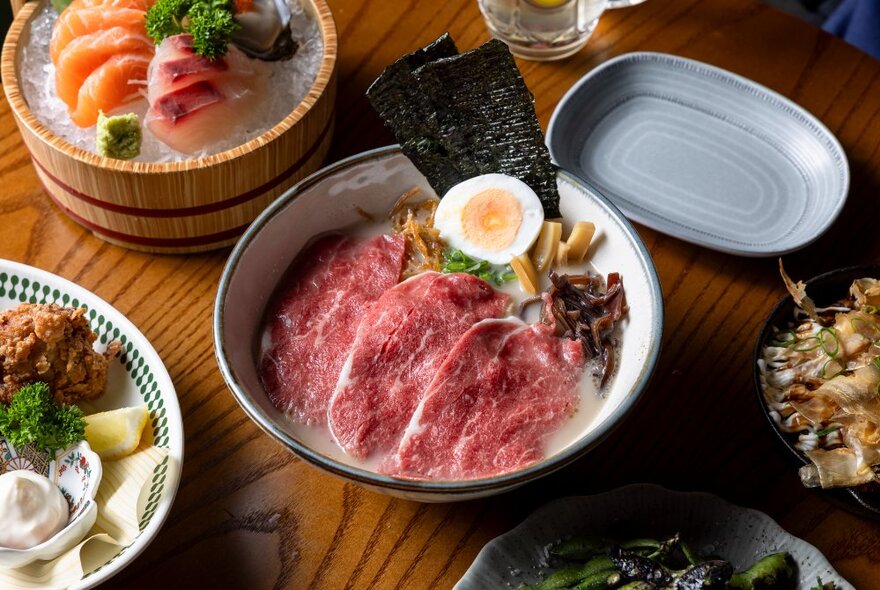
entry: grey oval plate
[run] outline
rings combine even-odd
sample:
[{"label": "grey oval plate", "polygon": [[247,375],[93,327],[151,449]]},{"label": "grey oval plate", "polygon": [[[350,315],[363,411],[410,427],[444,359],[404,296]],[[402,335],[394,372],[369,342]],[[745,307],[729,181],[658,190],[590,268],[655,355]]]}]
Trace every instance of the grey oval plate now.
[{"label": "grey oval plate", "polygon": [[808,590],[816,585],[817,576],[825,582],[833,581],[843,590],[856,590],[837,573],[817,548],[788,533],[764,513],[733,505],[711,494],[676,492],[651,484],[636,484],[593,496],[561,498],[540,508],[513,530],[494,539],[483,548],[454,590],[481,590],[487,588],[514,588],[537,582],[540,576],[554,570],[548,564],[548,549],[555,541],[577,534],[644,537],[661,537],[680,532],[694,549],[704,554],[717,554],[732,562],[738,570],[744,569],[766,554],[787,550],[799,564],[800,590]]},{"label": "grey oval plate", "polygon": [[711,249],[746,256],[774,256],[797,250],[817,239],[833,223],[844,205],[849,185],[849,170],[845,153],[833,134],[811,114],[782,96],[747,79],[704,63],[660,53],[641,52],[622,55],[601,65],[579,80],[564,96],[553,113],[546,138],[555,163],[595,186],[630,218],[662,232]]}]

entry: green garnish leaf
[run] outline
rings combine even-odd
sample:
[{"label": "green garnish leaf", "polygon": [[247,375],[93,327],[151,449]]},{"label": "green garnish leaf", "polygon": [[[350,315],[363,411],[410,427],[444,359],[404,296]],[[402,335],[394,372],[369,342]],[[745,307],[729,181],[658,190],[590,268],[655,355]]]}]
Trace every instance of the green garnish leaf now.
[{"label": "green garnish leaf", "polygon": [[444,251],[441,272],[446,273],[455,273],[459,272],[473,275],[498,286],[517,278],[509,265],[493,265],[487,261],[474,258],[457,249],[450,248]]},{"label": "green garnish leaf", "polygon": [[56,12],[60,14],[62,12],[71,4],[72,0],[51,0],[51,3]]},{"label": "green garnish leaf", "polygon": [[56,405],[48,385],[44,383],[33,383],[24,387],[14,394],[12,401],[8,406],[0,405],[0,434],[16,447],[31,445],[38,449],[45,449],[53,452],[66,447],[84,438],[85,424],[82,411],[74,405]]},{"label": "green garnish leaf", "polygon": [[158,45],[167,37],[183,33],[183,20],[192,5],[192,0],[160,0],[150,7],[146,15],[146,29],[149,36]]},{"label": "green garnish leaf", "polygon": [[186,30],[193,35],[193,47],[195,52],[212,60],[225,55],[233,34],[239,25],[233,18],[232,5],[228,0],[220,0],[209,3],[205,2],[196,2],[188,13],[189,23]]},{"label": "green garnish leaf", "polygon": [[233,17],[234,6],[230,0],[159,0],[147,11],[146,22],[147,33],[157,45],[167,37],[187,32],[193,36],[193,48],[196,53],[212,60],[226,54],[233,34],[239,25]]}]

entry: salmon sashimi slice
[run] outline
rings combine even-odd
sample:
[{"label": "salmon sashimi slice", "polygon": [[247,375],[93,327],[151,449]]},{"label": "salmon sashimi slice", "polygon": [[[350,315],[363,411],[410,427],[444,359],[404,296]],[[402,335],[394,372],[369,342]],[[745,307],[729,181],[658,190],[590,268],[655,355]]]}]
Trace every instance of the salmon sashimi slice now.
[{"label": "salmon sashimi slice", "polygon": [[92,72],[112,57],[128,53],[152,53],[153,44],[145,34],[137,34],[124,27],[114,27],[74,39],[62,50],[56,63],[56,95],[67,104],[70,112],[76,111],[80,88]]},{"label": "salmon sashimi slice", "polygon": [[99,110],[109,112],[126,103],[142,97],[138,91],[143,85],[136,83],[145,81],[151,55],[147,53],[139,54],[122,54],[113,56],[91,73],[79,89],[76,109],[70,112],[71,120],[80,127],[89,127],[96,124]]},{"label": "salmon sashimi slice", "polygon": [[125,8],[131,8],[146,11],[154,4],[155,0],[73,0],[65,11],[66,12],[71,9],[76,10],[86,8],[102,8],[106,9]]},{"label": "salmon sashimi slice", "polygon": [[135,34],[143,34],[145,30],[145,11],[132,8],[107,9],[102,8],[85,8],[78,10],[66,10],[61,13],[54,27],[50,43],[50,58],[56,63],[62,50],[74,39],[114,27],[122,27],[130,30]]}]

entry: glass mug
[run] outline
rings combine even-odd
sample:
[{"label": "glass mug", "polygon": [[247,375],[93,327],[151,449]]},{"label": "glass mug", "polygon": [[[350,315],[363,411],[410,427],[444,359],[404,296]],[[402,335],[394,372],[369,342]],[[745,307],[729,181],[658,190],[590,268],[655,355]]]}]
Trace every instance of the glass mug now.
[{"label": "glass mug", "polygon": [[561,59],[575,53],[585,45],[596,26],[601,15],[605,10],[635,5],[645,0],[477,0],[492,35],[508,44],[512,53],[523,58],[535,60],[548,60]]}]

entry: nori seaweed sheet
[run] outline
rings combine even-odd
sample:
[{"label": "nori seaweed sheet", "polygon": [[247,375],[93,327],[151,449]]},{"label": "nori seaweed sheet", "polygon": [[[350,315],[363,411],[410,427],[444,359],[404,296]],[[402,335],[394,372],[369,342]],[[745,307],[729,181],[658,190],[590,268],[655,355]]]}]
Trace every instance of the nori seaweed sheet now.
[{"label": "nori seaweed sheet", "polygon": [[436,189],[435,179],[445,177],[449,164],[448,158],[437,159],[434,154],[445,149],[434,141],[440,134],[430,99],[421,90],[413,74],[414,70],[429,62],[459,54],[450,34],[446,33],[429,45],[403,57],[387,67],[367,91],[367,96],[373,107],[394,134],[404,153],[429,180],[430,185]]},{"label": "nori seaweed sheet", "polygon": [[392,128],[398,141],[402,143],[420,137],[437,134],[436,128],[428,118],[432,111],[432,107],[429,98],[422,93],[412,72],[425,64],[442,58],[457,55],[458,51],[450,35],[446,33],[429,45],[401,58],[386,68],[368,89],[366,94],[373,107],[384,121],[397,121],[397,125]]},{"label": "nori seaweed sheet", "polygon": [[447,34],[424,49],[406,56],[388,68],[368,90],[369,99],[401,145],[403,150],[441,196],[454,185],[469,178],[486,173],[503,173],[521,179],[536,192],[548,218],[559,217],[559,198],[555,173],[534,109],[534,101],[506,45],[495,39],[476,49],[460,54],[448,54],[455,47]]}]

